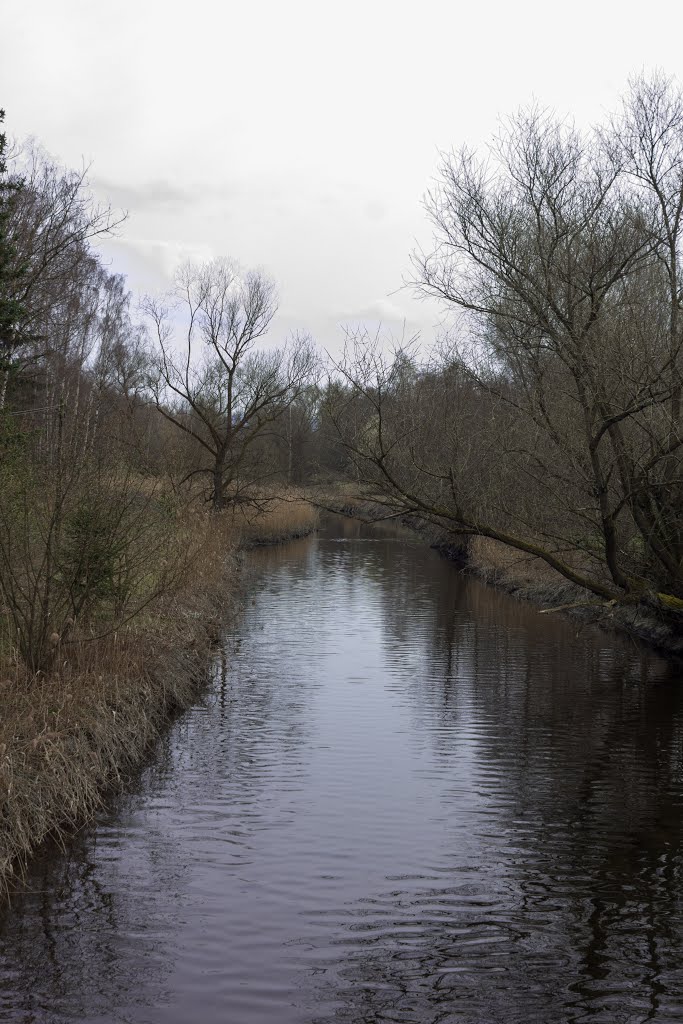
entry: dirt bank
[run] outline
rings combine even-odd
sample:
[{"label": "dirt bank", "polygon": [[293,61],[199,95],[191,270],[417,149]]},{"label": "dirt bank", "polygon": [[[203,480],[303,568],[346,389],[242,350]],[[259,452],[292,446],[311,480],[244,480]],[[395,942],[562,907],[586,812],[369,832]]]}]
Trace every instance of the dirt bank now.
[{"label": "dirt bank", "polygon": [[[413,517],[399,517],[396,521],[414,531],[444,556],[455,562],[460,570],[472,575],[518,599],[530,601],[548,614],[565,614],[584,622],[591,622],[605,629],[626,634],[669,657],[683,658],[683,637],[677,615],[667,619],[643,603],[607,605],[565,579],[541,559],[516,551],[501,543],[484,537],[457,537]],[[384,517],[385,510],[368,499],[358,499],[349,492],[332,490],[328,495],[316,497],[320,507],[369,522]]]}]

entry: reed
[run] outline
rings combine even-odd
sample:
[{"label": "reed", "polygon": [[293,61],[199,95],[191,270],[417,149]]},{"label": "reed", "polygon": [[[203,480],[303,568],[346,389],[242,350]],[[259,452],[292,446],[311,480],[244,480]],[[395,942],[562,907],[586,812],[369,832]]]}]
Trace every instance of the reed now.
[{"label": "reed", "polygon": [[112,631],[101,621],[75,626],[67,641],[61,642],[51,672],[31,674],[22,664],[7,627],[0,637],[0,697],[3,709],[0,730],[0,889],[6,896],[17,884],[35,847],[48,838],[62,840],[73,828],[89,820],[111,792],[122,786],[176,711],[189,707],[205,684],[220,625],[239,608],[239,547],[260,543],[273,543],[312,531],[317,521],[314,509],[293,491],[274,497],[263,493],[260,509],[225,511],[218,516],[189,506],[172,521],[173,550],[184,553],[170,575],[164,566],[168,586],[130,622]]},{"label": "reed", "polygon": [[318,524],[318,513],[314,506],[302,496],[299,491],[291,489],[279,491],[276,495],[263,494],[256,505],[240,506],[229,514],[230,526],[238,543],[244,546],[252,546],[279,543],[291,539],[308,535],[316,529]]}]

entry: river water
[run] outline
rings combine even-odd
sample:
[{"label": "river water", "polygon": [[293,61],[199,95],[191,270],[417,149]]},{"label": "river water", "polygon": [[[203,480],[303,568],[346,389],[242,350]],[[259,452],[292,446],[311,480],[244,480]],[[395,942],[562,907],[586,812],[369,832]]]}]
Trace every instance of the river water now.
[{"label": "river water", "polygon": [[38,1024],[88,1021],[139,1024],[313,1024],[317,1022],[407,1022],[411,1024],[683,1021],[683,906],[681,842],[683,823],[683,694],[678,670],[628,642],[525,606],[469,578],[409,537],[340,520],[315,537],[248,555],[244,614],[226,634],[207,696],[174,725],[128,794],[117,801],[61,855],[45,853],[0,926],[0,1020]]}]

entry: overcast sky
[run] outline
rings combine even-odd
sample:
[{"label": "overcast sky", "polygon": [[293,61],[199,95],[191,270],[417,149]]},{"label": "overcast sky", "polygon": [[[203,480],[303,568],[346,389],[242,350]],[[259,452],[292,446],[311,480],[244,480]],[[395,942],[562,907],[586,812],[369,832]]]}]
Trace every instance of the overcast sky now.
[{"label": "overcast sky", "polygon": [[383,0],[233,2],[126,0],[106,4],[87,0],[26,0],[4,7],[0,22],[0,98],[10,135],[35,135],[53,155],[72,167],[89,161],[95,193],[130,213],[119,239],[105,247],[115,269],[126,273],[135,292],[164,288],[182,257],[229,256],[266,269],[279,282],[280,314],[272,333],[279,338],[292,328],[309,329],[323,347],[338,348],[341,324],[363,319],[400,332],[402,319],[429,343],[438,328],[439,307],[418,302],[401,287],[415,243],[429,243],[430,233],[421,203],[443,149],[487,141],[499,117],[535,99],[586,124],[615,108],[630,73],[656,68],[683,76],[683,4],[653,0],[649,4],[590,0],[571,2],[455,2]]}]

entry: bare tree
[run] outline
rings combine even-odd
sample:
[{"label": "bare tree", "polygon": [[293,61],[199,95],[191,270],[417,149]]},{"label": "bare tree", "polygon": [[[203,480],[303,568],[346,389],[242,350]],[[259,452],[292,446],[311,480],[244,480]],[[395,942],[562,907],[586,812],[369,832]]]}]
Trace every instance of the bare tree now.
[{"label": "bare tree", "polygon": [[[618,141],[611,131],[584,135],[537,109],[518,115],[506,124],[484,160],[467,150],[443,156],[439,180],[425,203],[435,229],[435,248],[414,258],[416,286],[421,293],[441,298],[459,317],[449,343],[431,365],[422,366],[411,388],[399,387],[395,367],[364,339],[357,339],[342,369],[352,394],[362,395],[370,412],[360,433],[345,435],[345,442],[391,509],[410,511],[459,533],[487,536],[541,558],[568,579],[606,600],[648,600],[672,608],[683,595],[680,401],[681,359],[678,269],[678,236],[683,189],[678,97],[663,84],[639,85],[627,103]],[[641,156],[644,139],[656,140],[657,158]]]},{"label": "bare tree", "polygon": [[[178,273],[171,304],[147,298],[142,306],[152,325],[159,352],[151,388],[160,414],[193,439],[205,456],[204,464],[193,468],[187,476],[202,474],[211,476],[211,498],[215,510],[221,509],[242,487],[251,450],[265,428],[289,408],[315,376],[316,355],[307,335],[295,335],[283,349],[256,350],[256,342],[265,335],[278,308],[274,284],[259,271],[244,271],[228,260],[217,260],[201,266],[186,264]],[[184,317],[185,329],[182,356],[175,349],[174,317]],[[252,466],[251,479],[259,472]]]},{"label": "bare tree", "polygon": [[651,77],[642,76],[632,79],[620,115],[612,120],[609,133],[603,136],[611,147],[640,203],[649,211],[655,253],[659,302],[657,312],[649,308],[649,330],[657,332],[661,341],[657,357],[663,373],[668,412],[668,430],[661,422],[656,435],[650,434],[647,459],[636,467],[624,461],[625,482],[632,494],[631,504],[634,515],[660,557],[668,563],[673,573],[680,570],[683,560],[683,517],[671,514],[671,508],[683,508],[683,484],[680,451],[683,440],[682,404],[683,384],[683,93],[671,78],[655,72]]},{"label": "bare tree", "polygon": [[[90,248],[92,240],[113,233],[125,218],[108,207],[99,206],[88,191],[86,171],[72,172],[59,167],[34,143],[14,151],[4,170],[5,182],[12,186],[4,201],[3,226],[7,251],[11,254],[5,274],[3,304],[14,311],[0,324],[0,409],[4,404],[9,380],[12,374],[22,374],[48,357],[85,361],[92,347],[91,327],[96,316],[99,286],[107,275]],[[93,276],[100,279],[93,288]]]}]

